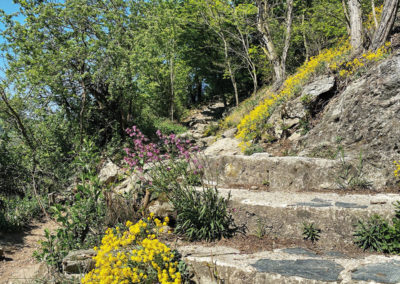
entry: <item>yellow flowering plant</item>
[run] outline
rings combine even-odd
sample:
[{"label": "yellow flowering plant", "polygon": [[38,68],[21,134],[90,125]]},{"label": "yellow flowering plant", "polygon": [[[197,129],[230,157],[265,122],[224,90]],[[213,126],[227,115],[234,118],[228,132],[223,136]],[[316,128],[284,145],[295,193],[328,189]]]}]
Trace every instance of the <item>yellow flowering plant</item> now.
[{"label": "yellow flowering plant", "polygon": [[348,59],[351,52],[351,47],[348,41],[345,41],[337,47],[325,50],[305,63],[298,69],[296,73],[287,78],[279,92],[267,94],[267,98],[263,101],[241,120],[237,127],[238,131],[236,137],[242,141],[241,144],[242,151],[251,146],[252,140],[261,138],[268,128],[273,126],[268,124],[268,120],[275,107],[285,101],[298,94],[301,87],[322,70],[326,69],[338,73],[340,77],[347,77],[354,74],[364,67],[370,62],[375,62],[387,56],[390,52],[390,43],[387,43],[375,52],[370,51],[365,53],[360,58],[355,58],[349,61]]},{"label": "yellow flowering plant", "polygon": [[163,226],[167,225],[169,220],[167,216],[163,222],[154,217],[153,213],[148,218],[140,221],[135,224],[129,221],[126,222],[126,228],[122,229],[118,227],[114,229],[108,228],[102,240],[99,248],[95,247],[97,254],[94,258],[96,263],[94,269],[84,276],[81,283],[86,284],[96,283],[105,284],[121,283],[123,284],[134,283],[148,283],[177,284],[185,282],[187,275],[186,266],[176,251],[172,251],[169,247],[158,239],[160,233],[163,233]]},{"label": "yellow flowering plant", "polygon": [[396,169],[394,171],[394,176],[398,178],[400,177],[400,161],[394,161],[394,162]]}]

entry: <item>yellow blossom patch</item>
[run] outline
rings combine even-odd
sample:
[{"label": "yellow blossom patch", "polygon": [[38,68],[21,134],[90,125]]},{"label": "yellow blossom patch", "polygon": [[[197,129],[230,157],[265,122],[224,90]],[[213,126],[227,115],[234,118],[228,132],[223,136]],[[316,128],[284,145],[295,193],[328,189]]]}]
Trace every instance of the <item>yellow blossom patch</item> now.
[{"label": "yellow blossom patch", "polygon": [[106,233],[102,240],[100,248],[95,248],[97,255],[93,258],[96,261],[95,268],[87,274],[82,280],[82,284],[90,284],[98,283],[103,284],[126,283],[149,283],[178,284],[182,282],[181,275],[177,268],[179,263],[174,260],[174,255],[169,247],[157,239],[157,235],[164,223],[169,221],[167,217],[163,222],[155,218],[153,213],[146,221],[141,220],[135,224],[129,221],[125,224],[127,228],[123,233],[118,226],[114,229],[107,229]]}]

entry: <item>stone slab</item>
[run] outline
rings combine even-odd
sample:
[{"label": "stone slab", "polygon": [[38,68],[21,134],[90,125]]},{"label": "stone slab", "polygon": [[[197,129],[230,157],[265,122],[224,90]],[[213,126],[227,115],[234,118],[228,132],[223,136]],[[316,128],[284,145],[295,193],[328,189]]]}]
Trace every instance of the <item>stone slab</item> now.
[{"label": "stone slab", "polygon": [[340,272],[344,270],[343,266],[340,265],[330,260],[311,259],[289,260],[282,260],[260,259],[253,265],[257,270],[261,272],[272,273],[277,273],[281,275],[288,276],[296,276],[308,279],[323,281],[338,281]]}]

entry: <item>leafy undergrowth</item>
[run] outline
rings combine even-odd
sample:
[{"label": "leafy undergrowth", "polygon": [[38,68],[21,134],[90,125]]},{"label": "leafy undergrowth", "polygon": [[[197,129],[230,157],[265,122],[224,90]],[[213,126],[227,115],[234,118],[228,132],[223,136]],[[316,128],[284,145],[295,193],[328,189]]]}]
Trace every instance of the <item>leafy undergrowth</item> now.
[{"label": "leafy undergrowth", "polygon": [[355,238],[355,242],[361,249],[393,254],[400,254],[400,202],[398,201],[394,203],[395,211],[395,215],[391,222],[389,222],[382,217],[378,215],[374,215],[367,220],[363,221],[359,221],[356,230],[354,234]]}]

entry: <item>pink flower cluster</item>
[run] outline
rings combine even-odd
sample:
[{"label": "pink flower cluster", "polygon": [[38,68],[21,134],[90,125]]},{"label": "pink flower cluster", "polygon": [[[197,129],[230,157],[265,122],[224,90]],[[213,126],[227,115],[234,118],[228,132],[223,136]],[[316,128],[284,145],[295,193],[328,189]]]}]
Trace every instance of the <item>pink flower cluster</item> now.
[{"label": "pink flower cluster", "polygon": [[159,140],[158,144],[152,143],[136,126],[126,129],[126,133],[133,139],[133,148],[126,148],[124,149],[127,155],[124,159],[129,166],[133,169],[142,172],[146,164],[154,164],[161,161],[175,158],[184,159],[188,162],[193,162],[198,169],[203,168],[197,160],[192,158],[192,153],[198,152],[198,147],[193,145],[190,140],[178,138],[175,134],[167,135],[162,134],[160,130],[157,130],[156,134]]}]

